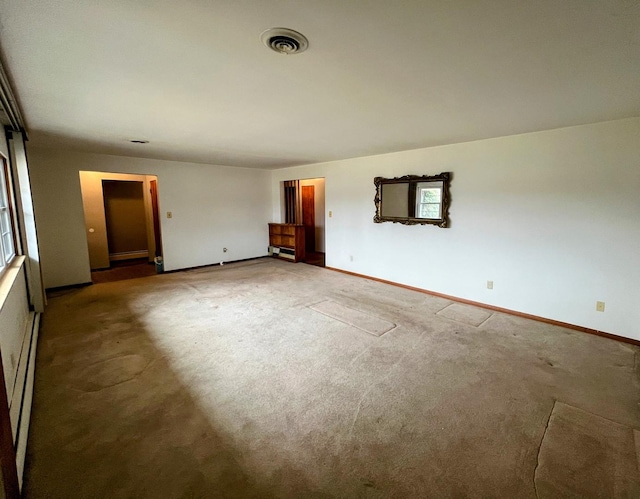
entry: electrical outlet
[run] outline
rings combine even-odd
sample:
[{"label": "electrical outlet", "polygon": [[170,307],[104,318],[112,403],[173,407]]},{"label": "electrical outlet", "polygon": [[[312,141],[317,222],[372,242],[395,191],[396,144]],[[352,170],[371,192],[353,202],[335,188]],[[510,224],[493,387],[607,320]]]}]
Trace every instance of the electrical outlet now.
[{"label": "electrical outlet", "polygon": [[487,282],[487,289],[488,289],[492,290],[493,288],[493,283],[494,285],[493,281],[489,280]]},{"label": "electrical outlet", "polygon": [[332,218],[332,211],[329,211],[328,214],[329,218]]},{"label": "electrical outlet", "polygon": [[596,311],[600,312],[604,312],[605,310],[605,302],[601,301],[597,301],[596,304]]},{"label": "electrical outlet", "polygon": [[167,211],[166,215],[168,219],[171,219],[172,217],[172,213],[171,211]]}]

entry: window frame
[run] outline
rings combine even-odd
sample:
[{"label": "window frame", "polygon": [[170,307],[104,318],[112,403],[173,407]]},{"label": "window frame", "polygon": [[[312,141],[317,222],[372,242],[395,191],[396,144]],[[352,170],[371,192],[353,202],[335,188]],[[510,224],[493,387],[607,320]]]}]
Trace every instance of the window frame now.
[{"label": "window frame", "polygon": [[[0,170],[0,277],[4,273],[18,254],[19,251],[14,213],[14,204],[13,191],[11,181],[11,173],[9,169],[8,162],[5,157],[0,155],[1,164]],[[7,239],[11,246],[11,248],[7,248]]]},{"label": "window frame", "polygon": [[[442,204],[443,182],[439,180],[438,181],[422,182],[416,184],[416,197],[415,218],[434,220],[440,220],[442,217]],[[436,191],[438,194],[439,200],[435,202],[431,201],[425,202],[422,201],[422,197],[423,191]],[[422,216],[421,214],[423,206],[437,206],[437,217]]]}]

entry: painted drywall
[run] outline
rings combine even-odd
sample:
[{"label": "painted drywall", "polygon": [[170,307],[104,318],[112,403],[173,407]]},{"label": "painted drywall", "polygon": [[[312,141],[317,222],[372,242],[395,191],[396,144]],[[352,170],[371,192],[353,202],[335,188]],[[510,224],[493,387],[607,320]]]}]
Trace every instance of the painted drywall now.
[{"label": "painted drywall", "polygon": [[143,190],[144,182],[107,181],[103,185],[105,204],[105,215],[107,220],[109,249],[110,254],[117,254],[139,252],[148,250],[147,241],[147,233],[145,209]]},{"label": "painted drywall", "polygon": [[21,258],[19,263],[15,263],[6,268],[0,278],[0,301],[1,305],[0,316],[0,351],[2,358],[3,373],[5,378],[7,397],[11,401],[18,371],[18,367],[29,317],[29,306],[23,260]]},{"label": "painted drywall", "polygon": [[[640,149],[640,118],[636,118],[473,142],[273,171],[273,219],[280,220],[279,182],[293,178],[326,177],[326,209],[333,213],[326,223],[326,264],[333,267],[471,300],[640,340]],[[393,177],[409,174],[434,174],[452,171],[450,229],[374,222],[374,176]],[[606,302],[605,313],[595,311],[597,300]],[[494,281],[494,290],[487,289],[487,280]]]},{"label": "painted drywall", "polygon": [[315,248],[317,252],[325,252],[325,239],[324,235],[325,231],[325,182],[323,178],[318,178],[314,179],[308,179],[300,180],[300,186],[314,186],[314,200],[315,222]]},{"label": "painted drywall", "polygon": [[[47,288],[90,282],[90,270],[79,174],[80,170],[157,175],[165,270],[172,270],[262,256],[267,253],[271,196],[269,184],[271,172],[259,170],[84,153],[49,149],[31,148],[29,155],[34,203],[39,232],[44,281]],[[167,218],[167,212],[172,212],[172,218]]]}]

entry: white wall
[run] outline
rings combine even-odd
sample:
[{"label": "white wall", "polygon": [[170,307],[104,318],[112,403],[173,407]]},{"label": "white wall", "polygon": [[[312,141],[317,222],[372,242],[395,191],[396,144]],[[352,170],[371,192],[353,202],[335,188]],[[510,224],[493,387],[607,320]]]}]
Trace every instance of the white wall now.
[{"label": "white wall", "polygon": [[[85,230],[79,174],[80,170],[157,175],[165,271],[261,256],[267,253],[271,196],[269,182],[271,172],[260,170],[124,157],[32,148],[28,150],[35,210],[37,219],[45,287],[55,287],[90,282],[89,260]],[[170,211],[173,216],[169,220],[165,214]],[[229,249],[228,253],[223,253],[223,246]]]},{"label": "white wall", "polygon": [[[640,118],[610,122],[334,162],[274,171],[272,185],[274,221],[280,219],[279,183],[284,179],[326,177],[326,210],[334,212],[326,221],[326,262],[328,266],[632,338],[640,340]],[[374,222],[374,176],[393,177],[408,174],[434,174],[452,171],[450,229]],[[596,300],[606,301],[605,313],[595,311]],[[486,290],[486,280],[494,280],[494,290]]]},{"label": "white wall", "polygon": [[[0,301],[2,305],[0,313],[0,353],[2,357],[2,362],[8,400],[11,401],[18,372],[18,366],[21,360],[21,355],[29,317],[29,307],[26,284],[26,280],[23,262],[10,265],[0,279]],[[24,379],[18,381],[24,383]]]}]

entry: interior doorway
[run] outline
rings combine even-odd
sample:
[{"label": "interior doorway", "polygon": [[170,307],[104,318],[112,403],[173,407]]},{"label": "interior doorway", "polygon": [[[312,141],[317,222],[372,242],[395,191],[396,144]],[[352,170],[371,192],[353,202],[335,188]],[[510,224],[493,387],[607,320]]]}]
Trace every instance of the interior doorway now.
[{"label": "interior doorway", "polygon": [[162,256],[162,244],[159,214],[157,176],[151,175],[117,174],[113,173],[80,171],[80,178],[91,274],[94,283],[128,279],[156,274],[154,259]]},{"label": "interior doorway", "polygon": [[301,185],[302,205],[302,222],[305,227],[305,250],[307,254],[312,253],[316,251],[315,236],[315,190],[314,185]]},{"label": "interior doorway", "polygon": [[302,224],[305,228],[305,263],[318,266],[324,267],[326,258],[325,249],[325,178],[313,178],[282,182],[282,219],[289,223]]}]

